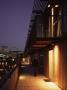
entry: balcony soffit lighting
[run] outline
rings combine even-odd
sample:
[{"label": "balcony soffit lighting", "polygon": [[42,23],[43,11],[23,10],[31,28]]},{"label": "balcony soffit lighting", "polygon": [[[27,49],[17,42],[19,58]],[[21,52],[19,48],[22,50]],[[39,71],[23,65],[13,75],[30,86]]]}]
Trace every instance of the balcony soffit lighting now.
[{"label": "balcony soffit lighting", "polygon": [[55,5],[55,7],[59,7],[59,5]]},{"label": "balcony soffit lighting", "polygon": [[[48,3],[48,8],[51,7],[50,3],[49,5]],[[60,6],[56,4],[55,7],[59,7]]]},{"label": "balcony soffit lighting", "polygon": [[47,6],[50,7],[50,4]]}]

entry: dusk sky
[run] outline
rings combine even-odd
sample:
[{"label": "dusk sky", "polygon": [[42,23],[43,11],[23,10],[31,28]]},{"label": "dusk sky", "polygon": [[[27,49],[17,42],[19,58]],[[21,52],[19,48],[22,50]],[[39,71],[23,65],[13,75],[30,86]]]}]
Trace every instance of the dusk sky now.
[{"label": "dusk sky", "polygon": [[33,4],[33,0],[0,0],[0,46],[5,45],[11,47],[16,47],[22,50],[24,50],[26,42],[28,31],[29,26],[32,12]]}]

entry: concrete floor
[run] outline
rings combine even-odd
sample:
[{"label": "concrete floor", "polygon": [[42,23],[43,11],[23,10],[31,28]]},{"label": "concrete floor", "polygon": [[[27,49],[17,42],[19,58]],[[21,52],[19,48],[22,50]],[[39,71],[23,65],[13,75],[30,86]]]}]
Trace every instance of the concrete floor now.
[{"label": "concrete floor", "polygon": [[38,76],[28,75],[24,75],[22,74],[19,78],[19,79],[16,90],[61,90],[57,85],[52,82],[49,81],[49,82],[44,81],[46,80],[46,77],[42,76]]}]

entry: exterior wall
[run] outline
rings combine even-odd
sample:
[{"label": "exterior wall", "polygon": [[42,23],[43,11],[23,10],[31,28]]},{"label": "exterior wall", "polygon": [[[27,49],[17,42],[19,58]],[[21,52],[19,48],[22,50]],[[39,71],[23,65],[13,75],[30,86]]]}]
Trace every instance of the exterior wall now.
[{"label": "exterior wall", "polygon": [[[66,71],[67,65],[67,50],[66,52],[67,48],[67,40],[63,41],[62,43],[58,44],[59,49],[58,54],[59,54],[58,57],[58,66],[56,67],[57,69],[57,74],[58,72],[57,77],[57,82],[56,82],[58,86],[62,88],[63,90],[67,90],[67,69]],[[56,71],[55,70],[55,72],[56,72]]]},{"label": "exterior wall", "polygon": [[[44,54],[45,54],[44,61],[44,75],[48,77],[49,79],[55,83],[61,88],[64,90],[67,90],[67,68],[66,70],[67,66],[67,40],[65,40],[61,42],[54,45],[52,51],[53,49],[53,59],[54,59],[52,63],[52,59],[51,62],[52,64],[50,65],[54,65],[53,66],[52,70],[53,68],[53,76],[52,76],[53,78],[50,77],[49,72],[52,72],[52,71],[49,71],[50,66],[49,63],[49,57],[48,59],[49,55],[49,51],[50,51],[47,47],[47,49]],[[52,73],[50,74],[52,75]]]},{"label": "exterior wall", "polygon": [[47,48],[44,52],[44,75],[47,77],[49,77],[49,65],[48,62],[49,64],[48,57],[48,50]]},{"label": "exterior wall", "polygon": [[67,68],[66,70],[67,66],[67,40],[66,40],[62,43],[61,48],[61,62],[62,60],[61,64],[62,66],[61,65],[62,69],[62,70],[60,74],[61,75],[62,75],[61,81],[62,79],[61,83],[64,87],[64,90],[67,90]]},{"label": "exterior wall", "polygon": [[64,33],[67,32],[67,0],[64,1],[63,10],[63,17],[62,15],[63,19],[63,24],[62,22],[63,26],[63,31]]},{"label": "exterior wall", "polygon": [[[64,1],[63,10],[63,16],[62,14],[63,19],[62,28],[64,36],[63,34],[64,38],[64,40],[55,44],[52,48],[54,49],[52,49],[53,51],[53,57],[54,61],[52,62],[53,68],[53,74],[54,72],[53,76],[54,74],[53,78],[54,76],[53,80],[51,77],[51,81],[53,81],[55,83],[64,90],[67,90],[67,68],[66,70],[67,66],[67,35],[66,37],[67,33],[67,0],[65,3]],[[48,77],[50,80],[49,71],[50,73],[49,68],[50,68],[49,63],[49,57],[48,59],[49,55],[49,50],[50,50],[48,47],[46,51],[44,51],[44,56],[45,54],[44,59],[44,75]],[[56,44],[58,48],[56,52],[55,48]]]}]

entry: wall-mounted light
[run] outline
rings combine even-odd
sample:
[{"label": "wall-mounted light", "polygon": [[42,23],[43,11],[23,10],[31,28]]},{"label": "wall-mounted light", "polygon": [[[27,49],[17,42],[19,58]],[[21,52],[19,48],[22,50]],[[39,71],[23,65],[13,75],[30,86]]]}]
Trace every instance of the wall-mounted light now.
[{"label": "wall-mounted light", "polygon": [[50,4],[47,6],[50,7]]},{"label": "wall-mounted light", "polygon": [[55,7],[59,7],[59,5],[55,5]]}]

